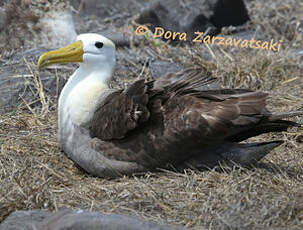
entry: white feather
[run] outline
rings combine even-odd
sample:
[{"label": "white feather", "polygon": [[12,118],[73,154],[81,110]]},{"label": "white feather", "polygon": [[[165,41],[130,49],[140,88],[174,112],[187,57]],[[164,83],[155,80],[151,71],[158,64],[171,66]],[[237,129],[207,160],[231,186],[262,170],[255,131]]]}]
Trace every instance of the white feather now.
[{"label": "white feather", "polygon": [[[83,41],[83,62],[80,66],[69,79],[63,89],[60,95],[58,112],[59,114],[59,130],[60,138],[69,138],[65,135],[71,135],[71,131],[75,125],[79,126],[87,124],[92,118],[97,107],[100,102],[100,99],[104,90],[108,88],[108,83],[111,78],[115,64],[115,46],[109,39],[97,34],[81,34],[77,39]],[[95,43],[100,41],[105,45],[100,49],[96,48]]]}]

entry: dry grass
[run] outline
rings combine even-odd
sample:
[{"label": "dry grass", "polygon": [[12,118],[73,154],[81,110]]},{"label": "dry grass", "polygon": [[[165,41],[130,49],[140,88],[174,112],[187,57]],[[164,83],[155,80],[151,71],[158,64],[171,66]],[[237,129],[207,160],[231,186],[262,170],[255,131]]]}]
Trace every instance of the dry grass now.
[{"label": "dry grass", "polygon": [[[56,111],[46,104],[43,111],[28,111],[20,110],[0,116],[0,222],[13,211],[19,209],[44,209],[54,210],[71,207],[103,212],[135,215],[152,220],[199,229],[203,227],[209,229],[267,229],[272,228],[303,229],[303,128],[293,129],[286,133],[263,135],[257,139],[282,139],[286,141],[252,169],[230,168],[200,172],[186,171],[182,174],[171,172],[162,172],[133,177],[125,177],[113,180],[106,180],[92,177],[76,167],[60,150],[56,137]],[[173,60],[188,66],[195,64],[206,66],[225,86],[240,87],[247,87],[269,91],[272,95],[268,106],[276,111],[285,111],[303,108],[303,69],[302,58],[293,54],[293,48],[299,47],[303,40],[296,30],[296,20],[301,17],[298,9],[302,9],[302,3],[293,0],[279,1],[264,8],[261,0],[248,1],[249,12],[255,14],[251,19],[259,26],[264,27],[264,36],[285,37],[285,46],[283,51],[276,53],[234,48],[233,49],[210,47],[216,58],[212,61],[201,58],[201,52],[211,52],[205,47],[197,45],[193,48],[170,47],[165,44],[157,47],[150,45],[156,55],[165,60]],[[38,77],[33,73],[33,81],[36,81],[38,97],[42,105],[44,96]],[[294,118],[298,123],[303,123],[303,118]],[[293,13],[291,19],[287,16],[289,11]],[[138,74],[142,70],[138,66]],[[280,12],[273,16],[273,12]]]}]

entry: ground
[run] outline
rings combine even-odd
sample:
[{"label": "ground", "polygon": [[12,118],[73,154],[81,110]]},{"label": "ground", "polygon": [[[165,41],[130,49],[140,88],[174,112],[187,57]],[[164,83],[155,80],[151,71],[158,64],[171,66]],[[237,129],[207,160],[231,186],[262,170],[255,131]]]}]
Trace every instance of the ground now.
[{"label": "ground", "polygon": [[[80,169],[60,151],[57,139],[57,123],[56,100],[52,99],[49,103],[44,103],[43,94],[37,96],[41,103],[43,109],[19,109],[0,116],[0,222],[14,210],[39,209],[57,210],[63,208],[81,208],[105,213],[128,214],[163,223],[168,223],[195,229],[276,229],[280,228],[295,229],[303,229],[303,128],[295,128],[283,133],[263,135],[253,140],[264,140],[283,139],[285,143],[274,150],[256,165],[249,169],[239,167],[227,168],[223,165],[215,169],[200,171],[189,170],[182,173],[167,171],[108,180],[92,177]],[[289,111],[303,108],[303,58],[299,52],[303,48],[302,2],[293,0],[274,1],[267,5],[261,0],[248,0],[247,5],[252,22],[251,30],[256,31],[255,35],[265,40],[284,40],[280,52],[233,47],[208,47],[197,43],[192,47],[173,47],[162,42],[156,42],[151,38],[140,47],[149,47],[159,59],[173,61],[184,66],[201,65],[209,69],[220,81],[223,86],[232,87],[246,87],[270,93],[269,108],[274,111]],[[135,65],[137,69],[132,75],[139,74],[143,65]],[[291,119],[303,125],[303,117]],[[137,48],[131,48],[139,55],[144,51]],[[204,59],[201,54],[207,54],[212,58]],[[35,70],[32,77],[39,77],[39,73]],[[129,31],[130,27],[124,28],[119,29]]]}]

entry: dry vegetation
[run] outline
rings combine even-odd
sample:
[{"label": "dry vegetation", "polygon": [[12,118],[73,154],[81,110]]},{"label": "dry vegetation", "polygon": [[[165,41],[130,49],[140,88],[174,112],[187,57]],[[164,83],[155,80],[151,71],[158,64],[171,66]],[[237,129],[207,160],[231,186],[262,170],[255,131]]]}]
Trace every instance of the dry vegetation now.
[{"label": "dry vegetation", "polygon": [[[69,207],[87,209],[107,213],[130,214],[159,222],[168,223],[199,229],[203,227],[209,229],[267,229],[272,228],[303,229],[303,128],[293,129],[286,133],[264,135],[256,139],[283,139],[286,143],[279,147],[254,167],[250,169],[220,167],[220,169],[200,172],[188,171],[183,173],[161,172],[132,177],[125,177],[114,180],[106,180],[92,177],[76,167],[60,150],[56,137],[56,111],[43,102],[43,111],[35,110],[29,111],[19,110],[0,116],[0,222],[15,209],[43,209],[56,210]],[[264,51],[234,48],[195,46],[191,48],[171,47],[165,44],[154,46],[151,40],[150,46],[160,58],[168,60],[172,58],[186,66],[197,64],[205,66],[226,86],[239,87],[247,87],[264,90],[270,92],[269,107],[277,112],[303,108],[303,67],[302,56],[295,54],[296,50],[303,45],[302,31],[302,15],[303,5],[301,1],[289,0],[281,0],[267,5],[260,0],[249,0],[247,4],[253,23],[252,27],[266,39],[284,40],[282,51],[276,53]],[[210,52],[215,58],[211,60],[200,59],[200,52]],[[293,119],[303,124],[303,117]],[[36,96],[42,100],[41,93]]]}]

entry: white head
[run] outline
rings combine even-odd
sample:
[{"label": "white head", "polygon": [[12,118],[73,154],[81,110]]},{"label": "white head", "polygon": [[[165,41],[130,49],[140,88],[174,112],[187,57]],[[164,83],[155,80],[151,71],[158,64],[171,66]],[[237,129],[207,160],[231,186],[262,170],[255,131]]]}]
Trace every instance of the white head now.
[{"label": "white head", "polygon": [[113,69],[115,64],[115,46],[113,42],[105,37],[101,35],[93,33],[89,33],[85,34],[82,34],[78,36],[77,37],[77,41],[81,41],[83,45],[83,62],[79,65],[81,66],[87,69],[87,68],[91,70],[91,71],[96,69],[95,68],[104,70],[106,69],[111,72],[112,72]]},{"label": "white head", "polygon": [[80,63],[80,69],[84,69],[87,75],[94,72],[99,72],[108,73],[111,77],[115,64],[115,46],[113,42],[105,37],[101,35],[93,33],[87,33],[85,34],[81,34],[77,36],[77,41],[67,46],[60,49],[48,52],[40,56],[38,63],[38,68],[40,69],[47,66],[58,63],[63,63],[76,62]]}]

